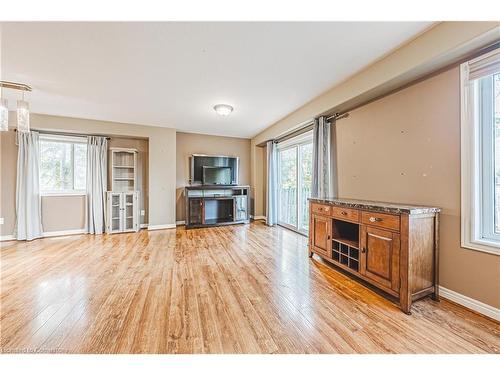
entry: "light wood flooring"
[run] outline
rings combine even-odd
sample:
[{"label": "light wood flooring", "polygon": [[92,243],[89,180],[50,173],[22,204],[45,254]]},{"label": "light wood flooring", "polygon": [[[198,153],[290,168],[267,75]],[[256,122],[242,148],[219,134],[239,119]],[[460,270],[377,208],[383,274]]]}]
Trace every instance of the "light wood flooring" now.
[{"label": "light wood flooring", "polygon": [[500,324],[446,301],[435,302],[428,298],[415,303],[411,317],[402,313],[397,306],[366,287],[324,264],[319,258],[308,259],[306,238],[282,228],[270,228],[260,223],[191,230],[179,229],[100,236],[85,235],[18,242],[3,243],[1,251],[0,348],[4,353],[34,352],[65,353],[494,353],[500,352]]}]

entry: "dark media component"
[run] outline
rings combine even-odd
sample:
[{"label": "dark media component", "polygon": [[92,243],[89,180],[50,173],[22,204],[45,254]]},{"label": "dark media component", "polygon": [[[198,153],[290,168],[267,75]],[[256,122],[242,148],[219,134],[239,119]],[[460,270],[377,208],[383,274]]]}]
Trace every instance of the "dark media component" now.
[{"label": "dark media component", "polygon": [[190,183],[194,185],[238,185],[238,166],[239,160],[237,157],[223,156],[214,156],[195,154],[190,157],[191,175],[191,179]]}]

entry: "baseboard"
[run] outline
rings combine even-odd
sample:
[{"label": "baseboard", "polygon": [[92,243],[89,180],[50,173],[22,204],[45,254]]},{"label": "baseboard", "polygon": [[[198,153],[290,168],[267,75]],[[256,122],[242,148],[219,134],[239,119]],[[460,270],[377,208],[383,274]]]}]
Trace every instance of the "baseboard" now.
[{"label": "baseboard", "polygon": [[176,224],[163,224],[159,225],[148,225],[148,229],[149,231],[154,230],[169,229],[176,228]]},{"label": "baseboard", "polygon": [[141,225],[140,223],[140,228],[143,229],[148,228],[148,224],[146,223],[142,223]]},{"label": "baseboard", "polygon": [[12,241],[17,239],[12,235],[3,235],[5,236],[0,236],[0,241]]},{"label": "baseboard", "polygon": [[[55,237],[62,236],[77,235],[86,234],[88,233],[87,229],[83,228],[84,229],[76,229],[60,231],[55,231],[43,232],[41,238]],[[7,236],[2,236],[0,237],[0,241],[8,241],[17,240],[14,235],[5,235]]]},{"label": "baseboard", "polygon": [[500,309],[494,307],[461,294],[441,286],[439,286],[439,292],[440,296],[479,313],[496,320],[496,321],[500,321]]},{"label": "baseboard", "polygon": [[183,225],[185,225],[185,220],[178,220],[180,221],[176,221],[176,225],[178,226]]},{"label": "baseboard", "polygon": [[71,230],[57,231],[43,232],[42,237],[51,237],[64,236],[73,235],[86,234],[88,233],[87,229],[83,228],[84,229],[75,229]]},{"label": "baseboard", "polygon": [[266,216],[258,215],[250,215],[250,218],[254,220],[262,220],[266,221]]}]

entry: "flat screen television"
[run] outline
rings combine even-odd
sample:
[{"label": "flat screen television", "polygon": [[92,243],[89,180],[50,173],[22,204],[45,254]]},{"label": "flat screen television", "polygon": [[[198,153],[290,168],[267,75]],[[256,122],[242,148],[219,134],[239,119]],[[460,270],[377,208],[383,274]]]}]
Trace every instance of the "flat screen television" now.
[{"label": "flat screen television", "polygon": [[203,172],[202,183],[205,185],[231,185],[231,169],[232,168],[228,167],[203,166]]},{"label": "flat screen television", "polygon": [[238,171],[239,157],[222,156],[217,156],[193,154],[190,159],[191,170],[190,181],[191,184],[220,185],[238,185]]}]

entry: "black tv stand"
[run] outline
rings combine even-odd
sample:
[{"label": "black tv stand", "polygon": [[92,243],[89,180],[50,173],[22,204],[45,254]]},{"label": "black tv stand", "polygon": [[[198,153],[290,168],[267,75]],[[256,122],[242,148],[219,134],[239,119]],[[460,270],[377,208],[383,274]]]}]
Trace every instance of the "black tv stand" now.
[{"label": "black tv stand", "polygon": [[186,211],[186,217],[185,224],[186,228],[194,228],[245,223],[249,223],[249,205],[250,187],[247,185],[192,185],[185,187]]}]

